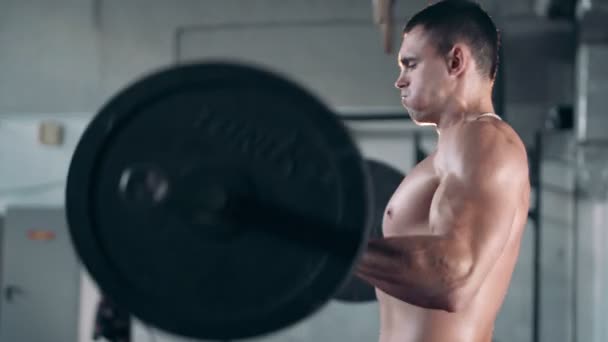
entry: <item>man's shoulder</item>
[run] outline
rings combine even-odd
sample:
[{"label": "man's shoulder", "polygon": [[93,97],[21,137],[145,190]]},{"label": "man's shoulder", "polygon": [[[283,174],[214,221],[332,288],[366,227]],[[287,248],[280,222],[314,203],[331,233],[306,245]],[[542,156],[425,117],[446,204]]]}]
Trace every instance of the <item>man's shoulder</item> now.
[{"label": "man's shoulder", "polygon": [[517,157],[526,153],[525,145],[515,130],[508,124],[503,121],[495,119],[483,120],[479,120],[463,124],[459,129],[461,130],[454,137],[454,143],[464,149],[463,153],[471,152],[485,154],[490,153],[494,154],[498,153],[504,157]]},{"label": "man's shoulder", "polygon": [[476,121],[464,124],[454,136],[452,141],[454,157],[453,164],[454,170],[459,170],[464,173],[481,174],[488,176],[492,174],[505,173],[514,176],[527,174],[528,165],[526,148],[519,136],[507,123],[494,119]]}]

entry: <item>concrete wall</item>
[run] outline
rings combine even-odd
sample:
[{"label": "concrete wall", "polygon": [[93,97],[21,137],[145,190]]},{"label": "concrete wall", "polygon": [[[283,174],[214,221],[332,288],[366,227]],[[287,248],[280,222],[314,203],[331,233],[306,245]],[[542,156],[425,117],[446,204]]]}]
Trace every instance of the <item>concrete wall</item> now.
[{"label": "concrete wall", "polygon": [[[0,17],[0,98],[0,207],[15,204],[37,204],[62,205],[67,166],[77,139],[93,113],[113,94],[133,80],[161,66],[203,58],[230,58],[268,66],[306,86],[331,106],[342,111],[400,111],[397,94],[392,85],[397,74],[396,55],[382,55],[379,31],[371,25],[371,9],[369,0],[304,1],[288,0],[263,0],[252,2],[237,0],[128,0],[76,0],[4,0]],[[530,17],[531,1],[503,2],[482,1],[504,28],[506,98],[505,115],[528,142],[553,103],[571,103],[573,89],[571,55],[568,46],[572,38],[567,25],[546,23]],[[377,309],[374,304],[354,307],[332,302],[323,312],[280,336],[293,341],[322,340],[344,340],[352,334],[367,341],[377,333]],[[496,328],[497,341],[529,341],[531,334],[531,241],[528,229],[511,289]],[[364,154],[386,160],[408,172],[411,167],[411,138],[406,135],[379,137],[387,128],[367,126],[364,130],[355,130]],[[45,119],[54,119],[66,126],[66,142],[60,147],[51,148],[36,143],[37,124]],[[87,276],[83,274],[81,342],[89,340],[96,289]],[[401,22],[428,1],[397,1],[396,13]],[[345,332],[337,322],[347,322],[358,328]],[[369,134],[365,129],[375,129],[377,134]]]},{"label": "concrete wall", "polygon": [[4,0],[0,13],[0,44],[2,50],[0,60],[0,115],[13,115],[17,113],[67,113],[89,111],[97,105],[97,93],[99,78],[99,61],[98,38],[93,15],[93,2],[73,0],[43,1],[39,0]]}]

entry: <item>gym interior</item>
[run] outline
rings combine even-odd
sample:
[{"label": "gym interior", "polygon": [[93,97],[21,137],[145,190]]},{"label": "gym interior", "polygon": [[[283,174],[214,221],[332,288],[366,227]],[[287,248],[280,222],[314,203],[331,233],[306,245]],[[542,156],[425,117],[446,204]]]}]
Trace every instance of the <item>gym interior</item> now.
[{"label": "gym interior", "polygon": [[[349,133],[362,156],[406,174],[432,151],[438,138],[433,128],[414,125],[401,105],[394,84],[399,72],[397,61],[402,29],[407,19],[433,1],[413,0],[299,0],[78,0],[19,0],[0,3],[0,250],[0,342],[89,342],[94,341],[181,342],[202,340],[158,327],[105,296],[74,248],[66,211],[66,190],[72,159],[85,130],[108,101],[135,81],[157,70],[208,61],[249,65],[271,71],[301,87],[332,111]],[[479,4],[492,16],[501,33],[500,63],[493,96],[496,112],[518,133],[526,145],[532,186],[530,212],[509,289],[496,321],[493,340],[500,342],[599,342],[608,341],[608,273],[605,269],[608,239],[608,83],[608,0],[479,0]],[[253,342],[378,341],[379,321],[378,301],[329,299],[307,316],[269,333],[240,339]],[[171,288],[171,278],[149,278],[149,282]],[[113,324],[123,325],[112,337]],[[229,341],[225,338],[204,341]]]}]

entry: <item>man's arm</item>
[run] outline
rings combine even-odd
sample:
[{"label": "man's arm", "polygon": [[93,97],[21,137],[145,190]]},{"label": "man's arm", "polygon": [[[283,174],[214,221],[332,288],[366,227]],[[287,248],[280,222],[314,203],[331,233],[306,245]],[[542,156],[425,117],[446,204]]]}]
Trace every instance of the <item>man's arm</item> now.
[{"label": "man's arm", "polygon": [[456,158],[461,160],[453,164],[436,191],[431,206],[429,232],[446,232],[439,235],[417,236],[399,236],[369,241],[367,249],[356,268],[357,275],[389,295],[414,305],[453,312],[465,306],[478,290],[501,253],[509,237],[516,211],[521,200],[522,176],[527,176],[527,164],[515,147],[495,135],[497,131],[487,132],[488,128],[473,128],[481,131],[468,133],[459,143]]}]

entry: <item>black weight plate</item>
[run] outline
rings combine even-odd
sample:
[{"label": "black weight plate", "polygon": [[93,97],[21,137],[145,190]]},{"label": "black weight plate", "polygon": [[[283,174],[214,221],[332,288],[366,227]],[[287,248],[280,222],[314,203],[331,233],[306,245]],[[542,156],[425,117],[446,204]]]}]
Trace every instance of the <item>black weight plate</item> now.
[{"label": "black weight plate", "polygon": [[[373,225],[370,230],[370,238],[383,238],[382,225],[385,209],[390,199],[405,176],[400,170],[381,161],[369,159],[366,161],[370,177],[373,197]],[[351,276],[343,285],[336,294],[334,298],[340,301],[347,302],[368,302],[376,300],[376,295],[374,287],[355,276]]]},{"label": "black weight plate", "polygon": [[[223,63],[201,63],[164,69],[135,82],[108,102],[88,126],[80,140],[71,162],[66,193],[66,209],[73,243],[84,264],[103,292],[142,320],[174,334],[203,339],[233,339],[259,335],[280,329],[307,317],[329,300],[347,276],[365,241],[371,203],[367,201],[368,183],[365,164],[352,139],[338,118],[320,102],[299,86],[271,72],[254,67]],[[240,207],[241,196],[256,206]]]}]

